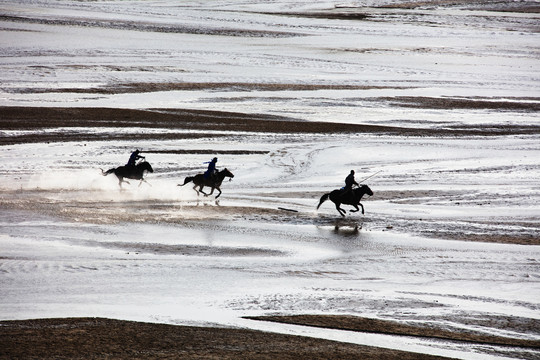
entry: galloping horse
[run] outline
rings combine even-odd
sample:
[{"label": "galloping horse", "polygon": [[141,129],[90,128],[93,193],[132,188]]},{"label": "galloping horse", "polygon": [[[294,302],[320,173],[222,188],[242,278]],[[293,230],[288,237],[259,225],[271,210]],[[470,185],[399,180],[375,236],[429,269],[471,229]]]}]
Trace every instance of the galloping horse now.
[{"label": "galloping horse", "polygon": [[339,206],[342,204],[352,205],[355,209],[350,212],[355,212],[359,211],[358,204],[362,209],[362,214],[364,214],[364,208],[360,201],[362,197],[366,194],[372,197],[373,193],[372,190],[366,185],[361,185],[360,187],[353,189],[348,193],[343,196],[343,190],[335,190],[330,193],[325,194],[321,197],[320,202],[317,207],[318,210],[322,203],[329,199],[334,202],[337,210],[339,211],[340,215],[345,216],[346,211]]},{"label": "galloping horse", "polygon": [[[206,196],[212,195],[215,188],[220,192],[216,197],[216,199],[222,194],[220,187],[225,177],[230,177],[231,179],[235,176],[226,168],[225,169],[217,172],[214,178],[210,177],[206,178],[205,179],[204,174],[198,174],[192,177],[186,177],[183,184],[178,184],[178,186],[183,186],[192,181],[195,184],[193,188],[199,196],[199,192],[201,192]],[[204,186],[211,187],[211,192],[208,194],[203,191]],[[195,189],[199,186],[199,190]]]},{"label": "galloping horse", "polygon": [[122,166],[104,171],[102,169],[102,175],[106,176],[112,173],[116,175],[119,180],[119,186],[122,187],[122,183],[124,182],[129,184],[129,182],[123,179],[125,178],[137,180],[140,180],[139,186],[144,182],[146,182],[143,177],[144,175],[144,171],[153,172],[152,166],[148,162],[144,161],[139,163],[134,167]]}]

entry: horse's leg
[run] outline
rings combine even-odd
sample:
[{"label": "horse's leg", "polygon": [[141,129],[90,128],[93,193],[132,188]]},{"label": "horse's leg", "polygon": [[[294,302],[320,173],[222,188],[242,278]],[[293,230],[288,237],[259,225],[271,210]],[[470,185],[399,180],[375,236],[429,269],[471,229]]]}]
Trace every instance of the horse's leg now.
[{"label": "horse's leg", "polygon": [[197,193],[198,197],[200,195],[198,190],[196,188],[200,185],[196,184],[195,185],[193,188]]},{"label": "horse's leg", "polygon": [[220,197],[218,196],[220,196],[222,192],[219,187],[216,187],[216,188],[219,192],[219,193],[216,197],[216,199]]},{"label": "horse's leg", "polygon": [[356,209],[354,210],[350,210],[350,212],[358,212],[360,210],[357,205],[351,205]]},{"label": "horse's leg", "polygon": [[340,215],[345,216],[346,210],[342,209],[341,207],[340,209],[340,204],[342,203],[335,203],[336,207],[336,208],[340,214]]},{"label": "horse's leg", "polygon": [[205,195],[205,196],[209,196],[213,194],[215,188],[213,187],[211,187],[211,189],[210,193],[206,194]]},{"label": "horse's leg", "polygon": [[200,185],[199,190],[199,191],[205,195],[206,196],[208,196],[208,194],[203,191],[204,185]]},{"label": "horse's leg", "polygon": [[153,186],[144,179],[141,179],[139,185],[138,184],[139,188],[141,186],[143,182],[149,185],[149,186]]},{"label": "horse's leg", "polygon": [[124,182],[123,177],[119,176],[117,176],[117,177],[119,181],[119,187],[122,188],[122,182]]},{"label": "horse's leg", "polygon": [[361,203],[357,204],[362,208],[362,214],[364,214],[364,208],[362,204]]}]

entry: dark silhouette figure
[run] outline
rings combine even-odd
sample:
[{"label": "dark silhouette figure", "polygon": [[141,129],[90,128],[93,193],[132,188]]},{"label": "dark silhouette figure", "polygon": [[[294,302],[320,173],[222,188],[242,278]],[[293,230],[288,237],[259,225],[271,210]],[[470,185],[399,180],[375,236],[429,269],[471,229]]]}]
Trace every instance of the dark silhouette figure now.
[{"label": "dark silhouette figure", "polygon": [[210,162],[206,162],[209,164],[208,167],[207,171],[204,174],[204,178],[207,179],[213,178],[217,171],[216,166],[217,161],[218,161],[217,157],[214,157]]},{"label": "dark silhouette figure", "polygon": [[[178,186],[183,186],[192,181],[195,184],[193,188],[199,196],[199,192],[201,192],[206,196],[212,195],[215,188],[220,192],[216,197],[216,199],[222,194],[220,187],[225,177],[233,178],[234,176],[229,170],[225,168],[225,169],[217,172],[214,177],[205,178],[204,174],[198,174],[192,177],[186,177],[183,184],[178,184]],[[211,187],[211,192],[208,194],[203,191],[204,186]],[[199,190],[195,189],[199,186]]]},{"label": "dark silhouette figure", "polygon": [[352,205],[355,209],[350,212],[356,212],[360,210],[358,206],[362,207],[362,214],[364,214],[364,208],[360,201],[365,194],[372,196],[373,194],[372,190],[366,185],[361,185],[359,188],[351,189],[349,193],[345,194],[344,195],[343,190],[339,189],[323,195],[320,200],[320,202],[317,207],[317,210],[328,199],[335,203],[336,208],[340,214],[340,215],[345,216],[346,211],[339,206],[342,204]]},{"label": "dark silhouette figure", "polygon": [[102,169],[102,175],[106,176],[112,173],[116,175],[119,180],[119,186],[122,187],[122,183],[124,182],[129,184],[129,182],[123,179],[125,178],[137,180],[140,180],[139,186],[144,182],[146,182],[143,177],[145,171],[153,172],[153,168],[151,166],[148,162],[145,161],[133,166],[122,166],[104,171]]},{"label": "dark silhouette figure", "polygon": [[346,177],[345,182],[345,186],[342,192],[342,196],[347,196],[351,195],[349,194],[352,190],[353,185],[359,186],[359,185],[356,181],[354,175],[355,177],[355,171],[353,170],[351,170],[349,175]]},{"label": "dark silhouette figure", "polygon": [[136,163],[137,160],[141,159],[145,159],[145,157],[140,155],[140,150],[137,149],[131,154],[127,164],[125,165],[128,167],[135,167]]}]

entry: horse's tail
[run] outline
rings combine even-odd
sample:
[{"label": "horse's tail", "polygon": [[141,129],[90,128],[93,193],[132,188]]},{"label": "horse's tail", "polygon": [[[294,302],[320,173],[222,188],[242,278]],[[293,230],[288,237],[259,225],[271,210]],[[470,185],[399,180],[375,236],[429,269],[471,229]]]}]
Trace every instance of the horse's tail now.
[{"label": "horse's tail", "polygon": [[189,176],[187,177],[186,177],[183,184],[178,184],[178,186],[183,186],[192,181],[193,181],[194,177]]},{"label": "horse's tail", "polygon": [[319,203],[317,207],[318,210],[320,206],[327,200],[328,200],[328,199],[330,195],[330,193],[326,193],[328,194],[324,194],[321,198]]},{"label": "horse's tail", "polygon": [[105,176],[110,175],[108,174],[115,173],[113,172],[117,169],[114,168],[112,168],[106,171],[102,170],[104,169],[99,169],[102,171],[102,175]]}]

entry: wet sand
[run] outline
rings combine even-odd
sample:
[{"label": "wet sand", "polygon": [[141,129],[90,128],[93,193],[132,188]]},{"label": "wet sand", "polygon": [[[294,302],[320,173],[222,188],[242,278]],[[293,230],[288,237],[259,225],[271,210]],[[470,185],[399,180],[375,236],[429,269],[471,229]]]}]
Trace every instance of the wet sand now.
[{"label": "wet sand", "polygon": [[[15,131],[8,136],[0,137],[0,145],[73,142],[83,143],[97,141],[188,140],[196,139],[218,141],[221,136],[228,136],[226,132],[238,132],[242,134],[279,134],[292,139],[299,134],[368,134],[372,136],[392,136],[422,138],[437,138],[441,137],[453,139],[481,137],[489,139],[504,136],[532,136],[540,134],[540,126],[535,124],[463,125],[435,127],[429,124],[407,127],[302,121],[295,119],[264,114],[252,114],[204,110],[178,109],[146,109],[142,110],[109,108],[17,107],[0,107],[0,130]],[[83,218],[96,223],[130,221],[155,223],[160,222],[171,223],[200,218],[199,204],[182,204],[182,214],[171,212],[176,204],[150,204],[153,211],[148,212],[149,202],[129,204],[138,212],[126,214],[121,211],[122,204],[113,203],[97,208],[91,203],[79,202],[75,197],[68,213],[41,193],[39,188],[24,192],[24,198],[15,193],[6,192],[2,204],[7,208],[22,209],[30,203],[42,212],[75,220]],[[443,232],[444,225],[435,223],[431,224],[421,218],[414,221],[407,219],[400,226],[414,234],[420,227],[422,236],[468,241],[531,245],[540,245],[540,239],[530,231],[512,232],[477,231],[475,227],[493,224],[488,218],[482,223],[471,223],[467,231],[451,226]],[[469,201],[467,190],[449,189],[429,192],[408,190],[377,191],[377,199],[401,204],[414,203],[423,197],[450,199],[454,202]],[[283,210],[253,207],[249,205],[238,207],[204,208],[204,215],[214,219],[245,217],[255,214],[271,222],[279,222]],[[247,146],[245,148],[218,150],[211,148],[165,149],[151,148],[144,150],[148,154],[195,155],[199,154],[238,155],[268,154],[268,150],[260,150]],[[291,194],[285,193],[265,194],[277,199],[286,197],[319,199],[322,193],[307,191]],[[301,213],[289,213],[292,220],[299,223],[321,221]],[[424,107],[435,106],[432,98],[407,99],[406,106],[422,103]],[[445,100],[447,106],[473,106],[475,100]],[[518,221],[521,227],[533,229],[537,227],[535,219],[523,219]],[[135,133],[114,130],[135,127],[143,130]],[[497,223],[517,224],[515,219],[497,219]],[[530,106],[527,111],[531,111],[538,105],[522,103],[522,107]],[[500,107],[508,106],[507,102],[501,102]],[[505,195],[506,201],[512,200],[510,195]],[[488,106],[485,101],[478,106]],[[478,203],[488,200],[479,198]],[[96,133],[95,129],[106,129]],[[144,129],[155,130],[146,133]],[[436,106],[444,106],[438,102]],[[322,219],[324,225],[329,225]]]},{"label": "wet sand", "polygon": [[[52,128],[122,128],[131,127],[185,130],[216,130],[281,133],[319,133],[323,134],[342,133],[357,133],[408,136],[447,136],[451,137],[464,136],[500,136],[540,134],[540,125],[493,125],[480,127],[477,125],[439,128],[413,127],[405,127],[302,121],[288,118],[258,114],[251,114],[227,112],[179,109],[152,109],[144,110],[100,108],[22,107],[0,107],[0,128],[4,130],[36,130]],[[190,138],[206,137],[207,135],[199,133],[149,134],[107,134],[107,139],[101,134],[90,134],[79,131],[71,131],[59,134],[39,133],[24,134],[0,138],[0,145],[5,145],[44,142],[115,140],[128,139],[134,141],[138,139],[147,139],[178,140]],[[509,103],[471,102],[454,100],[460,105],[446,105],[451,108],[458,106],[486,108],[486,106],[508,108]],[[530,111],[538,110],[538,104],[529,104],[515,103],[520,109]],[[431,104],[436,102],[432,99],[417,99],[413,102],[407,101],[407,106],[416,106],[422,101]],[[443,106],[439,100],[436,106]],[[220,135],[212,133],[212,138]]]},{"label": "wet sand", "polygon": [[441,357],[328,341],[304,337],[283,335],[249,330],[183,326],[144,323],[97,318],[68,318],[64,319],[46,319],[22,321],[0,321],[0,359],[52,358],[57,359],[75,358],[82,359],[223,359],[368,359],[412,359],[424,360],[445,359]]},{"label": "wet sand", "polygon": [[[437,359],[438,357],[294,336],[281,335],[241,329],[225,329],[206,327],[192,327],[142,323],[107,319],[82,318],[78,319],[50,319],[0,322],[0,358],[103,358],[126,359],[146,358],[223,359],[301,359],[357,359],[361,358],[382,359]],[[157,127],[183,129],[218,129],[224,127],[230,130],[270,131],[277,132],[381,131],[385,129],[352,125],[282,121],[264,116],[249,116],[242,114],[179,110],[166,112],[117,109],[54,108],[26,108],[2,108],[1,128],[5,130],[37,130],[50,127],[130,127],[135,123],[139,126],[153,128]],[[2,145],[46,142],[99,140],[93,135],[74,132],[66,132],[61,135],[32,134],[0,139]],[[160,253],[168,252],[202,255],[200,247],[190,248],[159,249]],[[189,134],[171,135],[180,138]],[[136,249],[133,251],[150,251],[147,249]],[[208,249],[215,255],[215,249]],[[252,249],[249,255],[255,255]]]},{"label": "wet sand", "polygon": [[[490,344],[531,348],[540,348],[540,341],[510,338],[498,336],[488,336],[477,333],[473,331],[465,332],[451,331],[447,329],[442,329],[424,324],[415,323],[408,324],[391,321],[350,316],[320,315],[299,315],[295,316],[276,316],[248,317],[253,320],[270,321],[275,322],[353,331],[409,336],[413,336],[469,342],[479,344]],[[527,327],[533,331],[540,326],[540,321],[533,319],[521,322],[514,318],[498,318],[494,316],[491,320],[470,318],[469,323],[478,325],[486,321],[505,321],[507,330],[523,327]]]},{"label": "wet sand", "polygon": [[[101,358],[130,359],[138,358],[233,359],[297,359],[301,358],[318,359],[435,359],[441,357],[288,335],[282,335],[242,329],[164,325],[96,318],[66,318],[17,321],[4,321],[0,323],[0,358]],[[352,132],[390,133],[413,135],[450,136],[477,131],[472,129],[406,129],[381,126],[317,123],[305,122],[260,115],[184,110],[135,110],[100,108],[10,108],[1,108],[0,128],[6,130],[37,130],[55,127],[93,128],[98,127],[127,127],[135,125],[142,127],[190,130],[221,129],[257,132],[300,133]],[[334,329],[469,342],[473,344],[489,344],[536,349],[540,347],[539,341],[508,338],[423,326],[349,316],[300,315],[296,316],[253,317],[252,321],[269,321]],[[72,141],[113,140],[115,136],[108,133],[106,138],[76,130],[57,134],[33,133],[0,139],[2,145]],[[138,248],[132,244],[112,242],[109,247],[126,247],[133,251],[199,255],[233,255],[226,249],[197,247],[163,247],[159,249]],[[481,129],[483,136],[539,132],[539,129],[508,127],[495,129]],[[219,210],[219,215],[232,217],[247,210],[230,207]],[[248,249],[246,254],[241,248],[236,250],[241,255],[258,256],[267,250]],[[179,139],[197,134],[175,133],[167,135]],[[29,203],[39,206],[39,202],[27,193]],[[136,221],[151,221],[155,215],[140,218]],[[519,243],[519,239],[504,238],[504,242]],[[534,330],[540,325],[534,321],[528,325]],[[133,133],[118,136],[133,139]],[[53,205],[42,204],[44,212]],[[271,210],[258,209],[261,215]],[[117,221],[134,221],[130,219],[117,218]],[[74,208],[69,217],[77,216]],[[96,219],[85,220],[100,222],[98,213]],[[516,321],[517,326],[523,326],[523,321]],[[8,201],[4,201],[3,206],[10,206]],[[508,325],[512,319],[503,319]]]},{"label": "wet sand", "polygon": [[[118,359],[175,358],[190,359],[347,359],[415,359],[419,360],[446,359],[443,357],[336,342],[325,340],[242,329],[167,325],[98,318],[66,318],[62,319],[44,319],[0,322],[0,359],[27,358],[50,358],[61,359],[68,358],[89,359],[93,358]],[[477,344],[492,344],[535,349],[540,347],[539,341],[513,339],[493,336],[489,337],[472,334],[461,334],[433,328],[400,324],[394,322],[348,316],[324,316],[305,315],[301,316],[283,316],[252,318],[253,320],[270,321],[345,330],[455,340]],[[529,324],[534,327],[538,324]]]},{"label": "wet sand", "polygon": [[[433,57],[413,75],[407,67],[381,67],[395,75],[391,82],[379,74],[370,82],[348,79],[360,67],[349,67],[346,83],[321,76],[320,82],[300,76],[276,78],[222,76],[220,59],[200,67],[218,77],[194,72],[192,67],[159,59],[134,51],[120,52],[122,58],[134,56],[133,61],[114,63],[115,51],[103,52],[102,59],[87,61],[84,51],[64,54],[63,49],[72,49],[72,43],[62,43],[58,53],[46,42],[38,46],[29,50],[13,45],[7,56],[40,56],[24,62],[24,67],[4,66],[16,81],[7,76],[3,90],[14,97],[5,103],[33,105],[28,107],[0,107],[0,131],[10,132],[8,136],[0,136],[0,147],[61,145],[69,142],[83,146],[92,142],[133,142],[151,140],[219,140],[228,132],[279,134],[292,139],[301,134],[365,134],[369,136],[460,139],[538,136],[540,127],[536,122],[478,122],[420,122],[412,115],[404,122],[388,122],[384,125],[314,122],[273,115],[165,108],[168,102],[157,102],[161,108],[141,110],[83,106],[87,100],[93,106],[127,106],[121,103],[99,102],[98,97],[172,91],[230,92],[333,91],[381,91],[374,96],[361,99],[366,107],[396,108],[405,112],[417,110],[483,112],[490,114],[531,115],[540,111],[534,91],[502,91],[502,95],[493,97],[498,91],[484,92],[485,83],[497,89],[507,90],[515,80],[490,76],[472,80],[468,96],[418,92],[424,88],[456,86],[453,72],[432,66]],[[94,358],[135,359],[140,358],[227,359],[434,359],[442,357],[318,339],[235,328],[180,326],[88,317],[7,321],[0,321],[0,359],[31,358]],[[483,355],[536,358],[540,344],[537,340],[540,324],[534,317],[474,309],[441,312],[402,313],[406,306],[392,314],[382,314],[385,320],[352,316],[311,315],[303,308],[294,316],[259,316],[245,321],[282,323],[366,333],[422,338],[429,342],[462,343],[471,348],[485,348]],[[35,187],[11,188],[0,193],[0,207],[7,212],[27,211],[76,223],[109,224],[187,224],[198,221],[203,213],[208,220],[255,220],[281,225],[283,211],[268,199],[318,199],[319,191],[271,193],[276,189],[259,189],[271,205],[259,207],[225,193],[234,205],[220,207],[158,200],[129,201],[130,212],[123,212],[124,202],[86,201],[91,191],[72,189],[49,190]],[[301,39],[312,32],[297,26],[271,27],[253,30],[235,22],[230,26],[184,25],[175,21],[154,22],[119,18],[77,17],[69,15],[17,14],[9,11],[0,17],[10,38],[24,32],[40,35],[39,25],[66,29],[72,42],[78,42],[75,29],[84,29],[85,42],[95,31],[103,40],[102,30],[160,34],[214,35],[242,39]],[[396,215],[383,219],[379,216],[361,220],[374,230],[397,228],[403,233],[463,241],[539,245],[536,217],[488,216],[478,219],[458,218],[461,222]],[[511,3],[444,1],[412,1],[378,6],[382,11],[366,13],[369,9],[347,8],[346,4],[322,11],[282,11],[270,14],[291,17],[369,21],[377,26],[382,20],[391,22],[400,10],[435,6],[451,8],[461,4],[465,9],[538,14],[539,6],[530,1]],[[90,238],[76,243],[126,253],[211,257],[281,257],[281,251],[260,247],[228,247],[122,241],[98,242]],[[472,204],[475,209],[499,200],[484,194],[470,195],[464,183],[452,189],[391,189],[377,191],[377,199],[396,205],[416,204],[423,195],[446,205]],[[344,42],[320,47],[328,51],[349,54],[383,53],[387,56],[442,54],[451,62],[462,48],[442,41],[446,48],[428,50],[430,46],[392,49],[392,44],[360,45]],[[467,21],[467,27],[505,28],[509,31],[538,32],[535,18],[505,21],[477,16],[440,21],[444,14],[424,16],[433,28],[459,29],[454,22]],[[358,233],[358,222],[354,221],[340,229],[334,214],[314,217],[304,212],[287,214],[291,224],[319,224],[344,236]],[[194,148],[143,149],[150,154],[196,154],[265,155],[269,152],[251,146],[222,150],[186,145]],[[29,99],[52,92],[68,99],[75,94],[80,107],[40,107]],[[518,69],[522,64],[519,57],[535,57],[534,49],[521,49],[515,54],[499,54],[496,47],[486,50],[479,46],[477,59],[503,56],[515,60]],[[508,304],[496,296],[478,300],[477,304],[515,306],[537,311],[537,304],[516,300]],[[506,204],[523,203],[522,195],[503,192]],[[81,158],[65,159],[64,169],[82,167]],[[487,173],[510,172],[514,169],[490,164]],[[183,175],[192,164],[182,164],[168,171]],[[317,63],[310,72],[335,70],[334,62],[327,68]],[[69,314],[59,311],[60,316],[104,316],[84,312]],[[505,283],[505,275],[500,282],[488,282],[496,293]],[[37,170],[23,167],[17,176],[30,176]],[[472,295],[466,292],[462,295],[445,294],[459,302]],[[264,71],[272,74],[271,60],[263,59]],[[432,299],[421,305],[436,308],[443,305]],[[372,306],[384,308],[388,305],[384,296]],[[471,66],[465,66],[460,81],[470,75]],[[525,281],[533,285],[536,274],[532,270]],[[378,67],[368,64],[365,72],[371,76]],[[57,76],[54,90],[50,88],[50,74]],[[4,254],[0,258],[15,262],[21,259]],[[250,19],[269,12],[251,11]],[[290,311],[269,307],[270,314]],[[523,265],[534,269],[536,258]],[[472,262],[470,266],[481,267],[484,260]],[[526,205],[537,199],[533,190]],[[429,298],[437,298],[437,291],[429,290]],[[201,56],[201,49],[195,46],[193,55]],[[476,173],[477,168],[455,170]],[[536,89],[525,84],[517,89]],[[57,57],[49,62],[41,56]],[[129,127],[143,130],[130,133]],[[13,274],[23,273],[24,265]],[[57,100],[43,97],[45,103]],[[439,267],[445,260],[433,262]],[[392,98],[385,91],[397,93]],[[137,103],[137,107],[154,107]],[[498,350],[486,349],[493,344]]]}]

